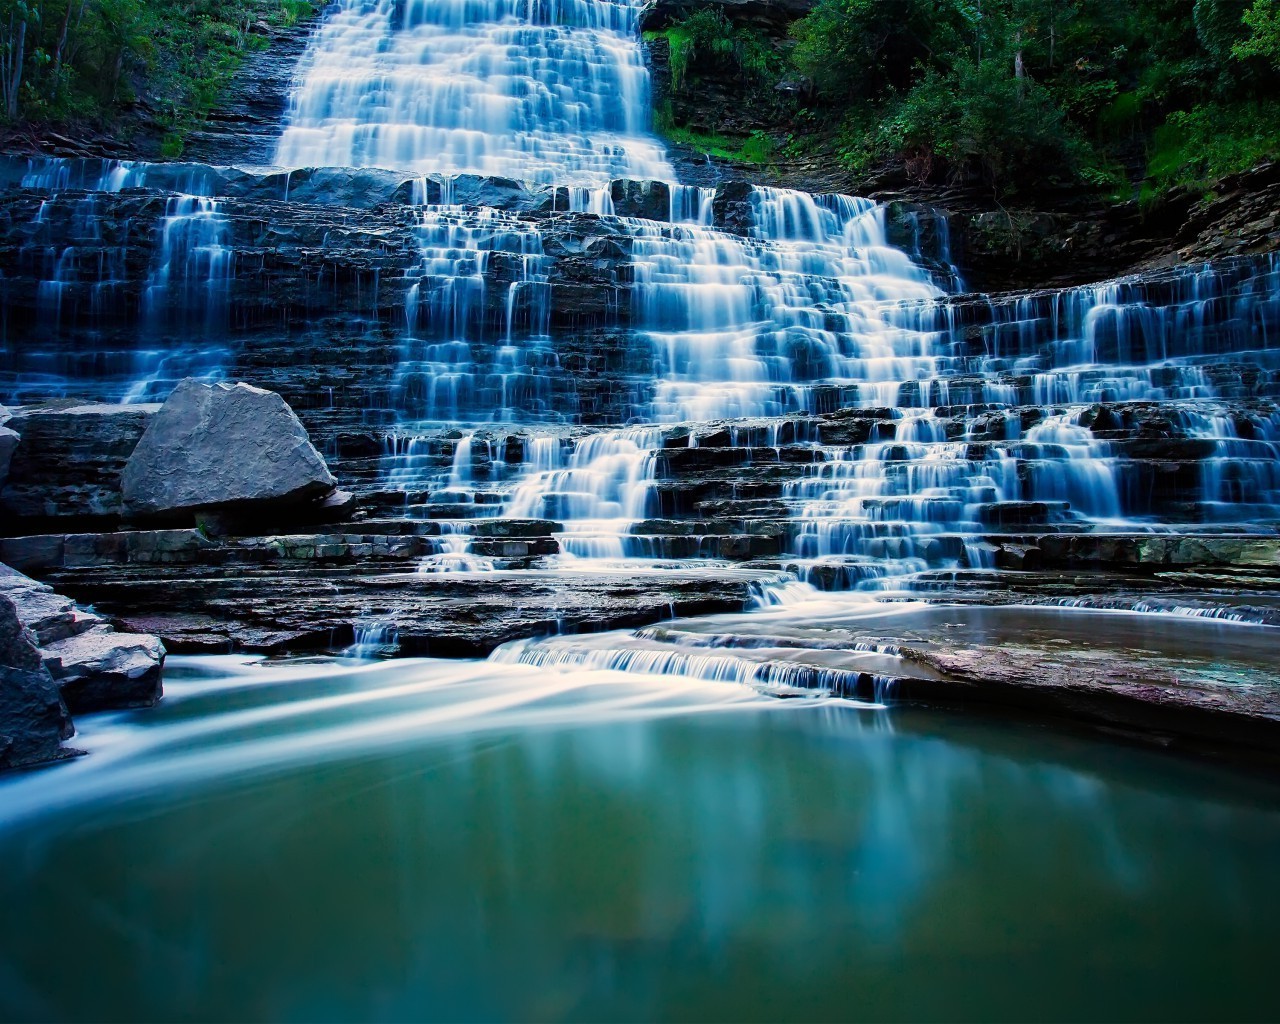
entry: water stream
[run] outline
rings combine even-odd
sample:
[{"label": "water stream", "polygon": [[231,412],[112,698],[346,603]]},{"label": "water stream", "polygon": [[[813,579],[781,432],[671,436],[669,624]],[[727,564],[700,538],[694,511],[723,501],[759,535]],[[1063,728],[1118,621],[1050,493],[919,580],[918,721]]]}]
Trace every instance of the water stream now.
[{"label": "water stream", "polygon": [[[338,658],[170,658],[161,705],[148,711],[76,717],[84,759],[0,781],[0,1017],[7,1019],[1271,1019],[1278,1014],[1270,967],[1280,935],[1280,788],[1260,779],[1046,726],[895,705],[896,685],[945,678],[919,652],[970,648],[1063,672],[1078,664],[1137,667],[1126,682],[1238,697],[1275,688],[1273,628],[1218,620],[1266,618],[1274,593],[1242,612],[1229,579],[1096,596],[1074,578],[992,608],[964,606],[963,580],[1004,574],[992,536],[1275,535],[1280,500],[1280,263],[1273,254],[1082,287],[996,297],[967,295],[943,214],[783,189],[682,186],[650,124],[650,91],[634,0],[339,0],[328,7],[300,64],[273,172],[34,160],[15,186],[33,212],[3,296],[34,280],[33,324],[4,323],[0,400],[161,401],[180,377],[275,379],[379,515],[423,539],[404,575],[430,597],[452,572],[521,584],[505,565],[560,568],[568,607],[577,574],[623,563],[645,573],[742,563],[769,570],[753,611],[630,630],[514,641],[483,661],[376,660],[397,652],[403,624],[372,599]],[[498,518],[558,521],[559,555],[505,558],[543,525],[473,552],[477,529]],[[337,268],[351,246],[365,259],[346,279]],[[315,296],[368,288],[351,307]],[[107,210],[149,218],[138,231]]]},{"label": "water stream", "polygon": [[957,715],[878,709],[839,699],[776,702],[741,686],[670,675],[530,667],[497,662],[279,663],[225,657],[171,661],[165,701],[155,710],[83,718],[81,740],[92,756],[43,773],[0,780],[0,887],[8,925],[0,939],[0,1013],[9,1019],[745,1019],[1222,1019],[1270,1017],[1276,1003],[1267,966],[1279,935],[1274,852],[1280,842],[1280,789],[1127,747]]}]

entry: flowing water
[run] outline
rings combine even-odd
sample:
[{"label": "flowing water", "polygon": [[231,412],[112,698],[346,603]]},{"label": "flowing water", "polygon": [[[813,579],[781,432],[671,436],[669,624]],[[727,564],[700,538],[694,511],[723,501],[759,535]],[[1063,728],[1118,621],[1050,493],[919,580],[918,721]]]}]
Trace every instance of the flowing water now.
[{"label": "flowing water", "polygon": [[[354,465],[382,515],[435,519],[414,579],[429,594],[442,573],[501,574],[509,561],[470,550],[476,527],[495,517],[556,520],[568,602],[576,573],[618,563],[723,565],[725,529],[776,528],[770,580],[753,611],[620,632],[513,642],[485,661],[371,660],[396,652],[404,624],[370,604],[341,658],[171,658],[157,709],[77,718],[84,759],[0,781],[0,1017],[60,1019],[1275,1019],[1280,792],[1275,783],[1044,727],[894,705],[895,684],[940,676],[909,651],[974,647],[1060,669],[1073,658],[1146,667],[1154,683],[1247,695],[1275,685],[1272,629],[1216,621],[1244,615],[1226,582],[1210,598],[1176,589],[1124,598],[1133,609],[1184,613],[1182,620],[1081,610],[1116,599],[1059,589],[1028,599],[1081,607],[932,607],[925,596],[1000,567],[991,534],[1239,532],[1272,537],[1280,512],[1280,262],[1266,255],[1052,292],[968,297],[942,214],[782,189],[682,186],[650,126],[650,90],[634,0],[342,0],[328,7],[300,64],[276,157],[281,173],[91,161],[32,161],[14,186],[31,211],[3,296],[34,280],[28,325],[7,316],[0,351],[0,400],[160,401],[182,376],[279,379],[320,443]],[[377,167],[406,178],[376,205]],[[365,262],[344,279],[337,266],[354,246]],[[575,288],[608,293],[581,314]],[[364,167],[354,178],[308,168]]]},{"label": "flowing water", "polygon": [[1268,965],[1279,936],[1274,852],[1280,842],[1280,788],[1143,751],[960,715],[877,709],[843,699],[772,700],[740,686],[685,677],[479,662],[272,662],[222,657],[171,661],[165,701],[155,710],[83,718],[80,741],[92,755],[50,771],[0,780],[0,886],[7,918],[0,944],[0,1013],[8,1019],[125,1020],[578,1019],[1271,1019],[1277,1005]]}]

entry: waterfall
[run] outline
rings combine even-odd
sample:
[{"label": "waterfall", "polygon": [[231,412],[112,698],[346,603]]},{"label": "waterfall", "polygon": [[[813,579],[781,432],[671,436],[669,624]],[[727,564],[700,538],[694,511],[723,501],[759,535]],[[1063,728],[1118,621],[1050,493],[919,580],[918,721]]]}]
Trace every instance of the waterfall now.
[{"label": "waterfall", "polygon": [[550,184],[600,186],[617,177],[671,179],[675,176],[658,141],[649,134],[649,77],[636,35],[641,3],[629,0],[341,0],[331,8],[303,62],[275,159],[280,166],[374,166],[420,173],[476,173]]},{"label": "waterfall", "polygon": [[[329,396],[298,405],[336,451],[350,450],[370,506],[426,520],[423,571],[490,569],[513,563],[471,532],[495,516],[562,522],[561,551],[576,560],[701,558],[784,566],[815,586],[882,591],[1012,567],[998,552],[1010,537],[1264,528],[1280,516],[1280,255],[1227,259],[1072,288],[987,296],[964,294],[945,214],[851,197],[731,183],[716,189],[681,184],[649,125],[649,83],[638,38],[639,0],[339,0],[328,8],[299,67],[276,159],[287,172],[109,161],[36,160],[7,172],[28,219],[0,285],[28,296],[24,323],[7,323],[0,400],[69,396],[154,402],[182,376],[258,375]],[[341,375],[319,358],[301,382],[282,364],[309,331],[360,352]],[[316,302],[317,292],[364,286],[373,277],[375,302]],[[132,200],[144,257],[106,214]],[[793,600],[801,586],[761,600]]]}]

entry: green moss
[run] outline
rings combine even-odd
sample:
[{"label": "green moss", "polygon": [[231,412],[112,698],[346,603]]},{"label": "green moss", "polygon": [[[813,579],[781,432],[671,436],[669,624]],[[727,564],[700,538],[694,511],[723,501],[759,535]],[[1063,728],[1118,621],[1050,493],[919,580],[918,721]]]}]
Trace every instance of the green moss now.
[{"label": "green moss", "polygon": [[778,147],[774,139],[765,132],[755,132],[746,138],[728,136],[716,133],[708,134],[700,133],[674,123],[669,101],[658,109],[655,116],[655,130],[671,143],[692,148],[699,152],[724,160],[742,163],[768,164],[776,157]]}]

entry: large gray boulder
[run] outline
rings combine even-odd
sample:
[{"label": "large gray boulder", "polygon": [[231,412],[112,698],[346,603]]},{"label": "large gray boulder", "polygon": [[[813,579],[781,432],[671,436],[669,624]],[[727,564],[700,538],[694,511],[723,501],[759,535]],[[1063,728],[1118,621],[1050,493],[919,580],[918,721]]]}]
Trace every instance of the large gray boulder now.
[{"label": "large gray boulder", "polygon": [[0,594],[0,769],[20,767],[63,758],[70,754],[61,747],[62,741],[71,737],[74,731],[69,713],[34,641],[34,637],[23,625],[12,602]]},{"label": "large gray boulder", "polygon": [[271,507],[309,501],[333,491],[335,482],[319,452],[312,445],[302,424],[280,395],[242,383],[207,385],[190,378],[180,383],[151,422],[124,469],[122,483],[125,513],[137,516],[162,516],[208,508]]}]

